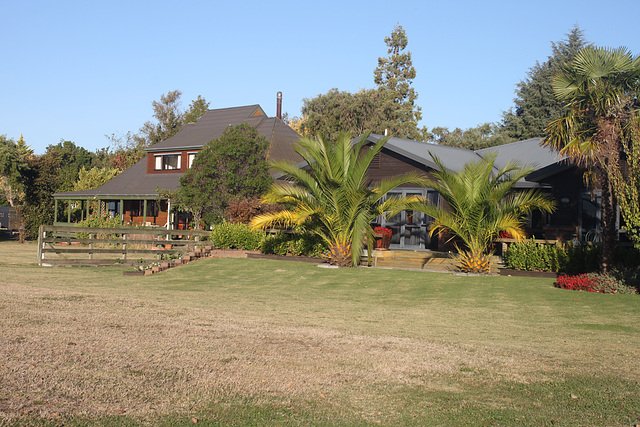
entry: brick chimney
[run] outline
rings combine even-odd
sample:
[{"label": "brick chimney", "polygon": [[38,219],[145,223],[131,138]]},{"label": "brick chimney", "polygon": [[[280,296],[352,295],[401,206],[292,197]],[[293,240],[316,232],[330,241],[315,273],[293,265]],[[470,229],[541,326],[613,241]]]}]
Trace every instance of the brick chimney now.
[{"label": "brick chimney", "polygon": [[282,119],[282,92],[278,91],[280,92],[277,92],[277,99],[276,116],[278,119]]}]

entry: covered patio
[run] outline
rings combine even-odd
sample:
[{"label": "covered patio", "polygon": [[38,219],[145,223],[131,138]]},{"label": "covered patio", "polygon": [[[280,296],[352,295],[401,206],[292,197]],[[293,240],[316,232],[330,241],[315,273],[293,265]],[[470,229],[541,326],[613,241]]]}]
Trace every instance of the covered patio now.
[{"label": "covered patio", "polygon": [[187,215],[179,212],[172,206],[171,201],[161,196],[162,190],[173,191],[177,189],[182,173],[162,174],[146,174],[146,157],[105,184],[95,189],[65,192],[57,193],[53,195],[55,202],[55,212],[54,225],[65,225],[79,222],[94,214],[101,216],[107,215],[114,217],[119,214],[121,225],[149,226],[162,227],[169,229],[183,229],[187,227],[188,219]]}]

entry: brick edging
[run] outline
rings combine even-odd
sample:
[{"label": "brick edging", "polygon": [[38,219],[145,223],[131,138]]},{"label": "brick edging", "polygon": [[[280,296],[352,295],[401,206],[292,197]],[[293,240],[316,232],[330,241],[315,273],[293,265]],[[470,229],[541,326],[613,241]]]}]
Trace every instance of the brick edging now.
[{"label": "brick edging", "polygon": [[124,271],[123,275],[148,275],[160,273],[166,270],[190,263],[197,260],[207,258],[247,258],[249,254],[259,254],[259,251],[236,250],[230,249],[215,249],[211,246],[206,246],[203,248],[199,248],[185,255],[178,259],[164,262],[161,262],[160,265],[152,267],[152,268],[139,271]]}]

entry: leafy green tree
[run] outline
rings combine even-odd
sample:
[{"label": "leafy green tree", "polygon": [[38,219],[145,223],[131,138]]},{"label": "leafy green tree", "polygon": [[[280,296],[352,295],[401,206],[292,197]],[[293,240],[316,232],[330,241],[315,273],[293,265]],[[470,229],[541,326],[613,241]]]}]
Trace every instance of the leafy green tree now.
[{"label": "leafy green tree", "polygon": [[24,186],[25,198],[22,215],[23,221],[30,235],[37,235],[38,227],[42,224],[52,224],[55,217],[55,206],[53,196],[55,192],[72,191],[82,168],[90,168],[92,163],[92,153],[70,141],[62,141],[58,144],[48,146],[45,154],[40,156],[32,156],[27,159],[28,166],[27,170],[22,176],[22,182]]},{"label": "leafy green tree", "polygon": [[396,25],[392,34],[383,40],[388,47],[388,57],[378,57],[378,67],[374,70],[374,80],[375,84],[389,92],[393,97],[395,102],[402,104],[409,103],[407,104],[414,105],[417,98],[415,91],[411,86],[413,80],[416,76],[416,71],[412,64],[411,52],[405,51],[408,41],[405,30],[400,25]]},{"label": "leafy green tree", "polygon": [[362,90],[354,94],[347,91],[340,91],[335,88],[312,99],[304,99],[302,110],[303,117],[300,127],[303,135],[321,135],[328,140],[336,140],[341,134],[348,133],[353,137],[364,134],[368,129],[377,134],[384,134],[386,129],[393,125],[395,107],[394,103],[377,90]]},{"label": "leafy green tree", "polygon": [[158,122],[147,121],[140,130],[140,134],[134,137],[141,147],[148,147],[169,138],[177,133],[183,124],[183,116],[180,110],[180,97],[182,93],[178,90],[174,90],[162,95],[160,101],[153,101],[152,105],[154,113],[153,115]]},{"label": "leafy green tree", "polygon": [[574,59],[579,50],[589,45],[588,44],[582,31],[577,25],[566,35],[566,39],[556,43],[551,42],[552,54],[544,63],[536,63],[529,71],[526,78],[517,85],[515,103],[515,109],[503,113],[502,131],[515,140],[520,140],[544,136],[547,124],[562,115],[564,108],[564,103],[555,97],[552,85],[554,76],[562,71],[563,67]]},{"label": "leafy green tree", "polygon": [[622,167],[612,169],[612,174],[611,179],[622,218],[624,222],[624,227],[627,231],[630,239],[634,244],[635,248],[640,250],[640,123],[636,120],[635,124],[628,132],[629,136],[628,140],[623,142],[623,156],[626,160],[626,165]]},{"label": "leafy green tree", "polygon": [[510,234],[518,240],[524,236],[522,218],[535,208],[551,213],[554,209],[554,203],[544,195],[534,190],[522,191],[515,191],[514,187],[517,182],[531,172],[530,168],[522,167],[516,162],[510,162],[500,169],[495,168],[496,154],[475,162],[466,164],[461,171],[455,172],[447,168],[438,157],[430,153],[438,168],[425,184],[439,193],[446,205],[437,205],[427,201],[412,203],[410,208],[424,213],[435,218],[429,229],[430,236],[439,231],[446,231],[462,242],[460,265],[464,271],[479,273],[487,273],[491,267],[487,252],[490,244],[502,231]]},{"label": "leafy green tree", "polygon": [[55,174],[55,178],[52,182],[56,183],[54,191],[72,191],[75,183],[77,181],[81,168],[91,168],[93,160],[93,154],[84,148],[76,145],[71,141],[62,141],[55,145],[49,145],[44,156],[52,158],[50,164],[54,165],[52,170],[41,172],[46,173]]},{"label": "leafy green tree", "polygon": [[602,194],[602,223],[603,233],[602,270],[607,272],[612,264],[616,236],[615,213],[615,199],[616,191],[612,177],[616,175],[616,170],[626,168],[624,152],[624,146],[629,140],[629,131],[635,124],[639,114],[638,93],[640,89],[640,57],[635,57],[625,48],[611,49],[596,47],[587,47],[579,52],[571,63],[554,79],[553,88],[558,98],[565,103],[566,107],[564,115],[550,123],[547,128],[548,135],[543,142],[558,150],[594,172]]},{"label": "leafy green tree", "polygon": [[120,173],[119,169],[107,167],[93,167],[87,170],[86,166],[82,166],[78,174],[78,178],[73,186],[73,190],[76,191],[94,189],[104,184],[112,179]]},{"label": "leafy green tree", "polygon": [[251,224],[252,228],[265,228],[277,225],[292,227],[305,226],[324,240],[329,245],[329,262],[341,266],[357,266],[361,257],[365,236],[370,244],[375,236],[370,223],[378,216],[392,209],[402,210],[406,199],[389,198],[383,202],[385,195],[394,188],[407,183],[420,182],[421,178],[418,174],[408,174],[383,180],[372,188],[367,176],[367,170],[376,154],[380,151],[389,138],[383,138],[368,149],[363,146],[369,134],[364,135],[357,144],[352,144],[350,136],[344,134],[336,140],[330,141],[319,136],[302,138],[296,145],[296,152],[305,160],[308,170],[285,161],[271,163],[271,167],[284,172],[290,182],[273,184],[263,200],[268,203],[282,204],[291,208],[255,217]]},{"label": "leafy green tree", "polygon": [[459,127],[451,131],[445,127],[436,127],[432,129],[428,138],[440,145],[449,146],[474,150],[505,144],[513,141],[513,139],[508,137],[505,133],[502,132],[499,126],[492,123],[485,123],[474,128],[470,128],[463,131]]},{"label": "leafy green tree", "polygon": [[124,134],[114,134],[104,136],[111,142],[110,146],[106,150],[106,160],[100,163],[101,167],[109,166],[118,169],[122,171],[132,166],[145,157],[144,145],[140,139],[136,139],[137,136],[131,132]]},{"label": "leafy green tree", "polygon": [[384,38],[388,48],[389,57],[378,59],[378,66],[374,72],[374,81],[378,85],[376,89],[363,89],[355,93],[333,89],[314,98],[303,98],[302,117],[293,122],[304,136],[320,135],[329,140],[337,140],[343,133],[348,133],[353,137],[361,135],[367,131],[382,135],[387,135],[424,141],[427,134],[426,129],[418,129],[418,123],[421,119],[420,109],[415,103],[417,95],[411,84],[416,72],[412,64],[411,52],[404,52],[407,45],[407,38],[404,30],[398,24],[389,38]]},{"label": "leafy green tree", "polygon": [[396,123],[391,134],[395,136],[413,139],[419,139],[418,123],[422,117],[420,107],[415,104],[418,96],[411,84],[416,76],[416,71],[413,66],[411,52],[405,50],[408,44],[406,33],[402,26],[396,25],[391,35],[383,39],[388,47],[388,57],[379,57],[378,65],[374,72],[374,82],[384,97],[389,99],[395,104],[394,115],[393,119]]},{"label": "leafy green tree", "polygon": [[209,107],[210,103],[205,100],[200,94],[196,100],[192,100],[188,110],[183,114],[183,124],[191,123],[195,122],[206,113]]},{"label": "leafy green tree", "polygon": [[12,139],[8,139],[5,135],[0,135],[0,194],[10,206],[15,207],[20,204],[24,195],[22,182],[22,176],[28,168],[27,158],[33,155],[33,150],[31,150],[22,137],[16,142]]},{"label": "leafy green tree", "polygon": [[173,136],[181,129],[184,124],[197,121],[208,109],[209,104],[205,99],[200,96],[195,100],[191,102],[189,110],[183,112],[180,108],[180,98],[182,94],[180,90],[175,90],[162,95],[160,101],[153,101],[152,105],[156,121],[147,121],[140,130],[138,135],[133,136],[136,149],[145,148],[167,139]]},{"label": "leafy green tree", "polygon": [[170,197],[180,208],[191,213],[197,227],[202,217],[207,217],[207,222],[216,222],[221,220],[231,200],[237,198],[248,198],[262,196],[273,180],[269,173],[266,158],[270,142],[252,126],[242,124],[235,127],[228,127],[221,136],[208,143],[196,156],[190,169],[181,177],[179,189]]}]

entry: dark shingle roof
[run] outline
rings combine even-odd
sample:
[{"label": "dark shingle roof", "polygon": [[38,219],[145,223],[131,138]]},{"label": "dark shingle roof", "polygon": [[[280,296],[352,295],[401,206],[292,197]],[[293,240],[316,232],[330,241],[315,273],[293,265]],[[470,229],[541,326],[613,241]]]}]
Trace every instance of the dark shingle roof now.
[{"label": "dark shingle roof", "polygon": [[[456,171],[461,170],[464,164],[478,160],[480,158],[472,151],[459,148],[421,142],[394,137],[391,137],[385,145],[385,148],[395,152],[420,163],[432,169],[437,169],[437,165],[433,161],[430,155],[430,152],[436,156],[449,168]],[[372,134],[369,138],[370,141],[375,142],[382,138],[382,135]]]},{"label": "dark shingle roof", "polygon": [[95,189],[71,192],[56,193],[54,196],[60,198],[79,196],[83,198],[88,197],[115,198],[124,197],[136,197],[143,198],[156,197],[158,193],[157,189],[163,189],[173,191],[177,189],[179,184],[179,180],[183,173],[146,174],[147,162],[146,157],[127,169],[105,184]]},{"label": "dark shingle roof", "polygon": [[528,165],[537,169],[540,169],[552,164],[562,161],[564,157],[554,150],[540,145],[542,138],[533,138],[527,140],[519,141],[508,144],[478,150],[475,152],[484,157],[492,152],[497,152],[496,165],[500,167],[504,166],[509,160],[517,160],[523,165]]},{"label": "dark shingle roof", "polygon": [[[465,149],[421,142],[391,137],[384,147],[435,169],[436,167],[429,153],[433,153],[449,168],[455,171],[461,170],[465,164],[486,157],[492,153],[497,153],[495,166],[499,168],[504,166],[510,161],[514,160],[518,161],[523,165],[527,165],[538,169],[543,168],[563,160],[557,151],[540,145],[542,138],[535,138],[487,148],[473,151]],[[376,141],[380,139],[382,135],[371,135],[369,140]]]},{"label": "dark shingle roof", "polygon": [[[276,160],[285,160],[296,162],[300,160],[298,155],[293,149],[292,144],[300,139],[300,135],[284,123],[281,119],[267,117],[261,107],[257,105],[209,110],[196,122],[185,125],[175,136],[149,147],[146,151],[151,152],[162,152],[178,150],[200,149],[208,142],[220,136],[228,126],[234,126],[245,123],[255,127],[270,143],[268,158]],[[160,173],[146,174],[147,161],[146,157],[133,166],[124,171],[113,179],[96,189],[72,192],[56,193],[54,197],[63,198],[78,197],[127,198],[138,197],[142,198],[156,197],[158,188],[172,191],[177,189],[179,185],[179,180],[183,173]]]},{"label": "dark shingle roof", "polygon": [[[554,165],[564,162],[564,157],[554,150],[548,147],[540,145],[542,138],[535,138],[487,148],[475,151],[391,137],[385,145],[385,149],[395,152],[433,169],[437,169],[437,165],[432,160],[430,153],[435,154],[450,170],[457,171],[462,169],[466,163],[476,161],[481,158],[485,158],[491,154],[496,153],[495,168],[503,168],[509,161],[516,160],[523,166],[529,166],[538,170],[542,169],[547,170]],[[540,186],[528,177],[516,185],[520,188],[535,187]],[[373,143],[383,136],[373,134],[368,137]],[[530,177],[535,177],[537,172],[533,172]]]},{"label": "dark shingle roof", "polygon": [[270,148],[268,154],[268,160],[284,160],[298,163],[301,159],[299,155],[294,151],[293,147],[294,143],[300,140],[300,135],[294,130],[285,124],[281,119],[275,118],[265,118],[257,125],[257,130],[267,138],[270,142]]},{"label": "dark shingle roof", "polygon": [[146,149],[146,151],[151,152],[200,148],[213,139],[220,137],[224,131],[229,126],[235,126],[244,123],[257,127],[263,120],[268,119],[261,107],[257,105],[209,110],[195,123],[190,123],[182,127],[178,133],[174,136],[158,143]]}]

